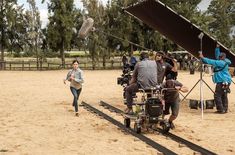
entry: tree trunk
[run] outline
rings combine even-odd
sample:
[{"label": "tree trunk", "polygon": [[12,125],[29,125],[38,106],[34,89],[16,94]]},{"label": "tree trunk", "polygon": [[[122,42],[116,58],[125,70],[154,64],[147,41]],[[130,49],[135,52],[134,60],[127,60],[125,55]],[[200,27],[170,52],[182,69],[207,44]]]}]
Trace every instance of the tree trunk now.
[{"label": "tree trunk", "polygon": [[102,61],[104,70],[106,67],[106,55],[103,55],[103,60]]},{"label": "tree trunk", "polygon": [[129,53],[130,58],[131,57],[133,53],[133,45],[131,43],[131,51]]},{"label": "tree trunk", "polygon": [[0,44],[1,56],[1,61],[4,61],[4,50],[2,42]]},{"label": "tree trunk", "polygon": [[[3,63],[4,59],[4,36],[5,38],[4,33],[4,29],[2,24],[1,31],[1,39],[0,44],[1,56],[1,60]],[[3,0],[1,2],[2,6],[1,4],[1,16],[2,18],[0,22],[4,23],[3,22],[4,18],[3,20]]]},{"label": "tree trunk", "polygon": [[4,53],[2,49],[2,44],[0,43],[1,56],[0,65],[0,70],[4,69],[4,61],[3,63],[4,59]]},{"label": "tree trunk", "polygon": [[60,51],[61,59],[62,64],[62,68],[65,68],[65,60],[64,47],[64,39],[62,39]]},{"label": "tree trunk", "polygon": [[95,70],[96,63],[95,62],[95,58],[93,54],[92,57],[92,69]]},{"label": "tree trunk", "polygon": [[37,38],[35,41],[35,48],[36,56],[37,66],[37,70],[39,70],[39,59],[37,47]]},{"label": "tree trunk", "polygon": [[4,64],[5,66],[4,61],[4,30],[2,26],[1,32],[2,36],[1,37],[0,44],[1,58],[0,63],[1,61],[0,66],[0,70],[5,68]]}]

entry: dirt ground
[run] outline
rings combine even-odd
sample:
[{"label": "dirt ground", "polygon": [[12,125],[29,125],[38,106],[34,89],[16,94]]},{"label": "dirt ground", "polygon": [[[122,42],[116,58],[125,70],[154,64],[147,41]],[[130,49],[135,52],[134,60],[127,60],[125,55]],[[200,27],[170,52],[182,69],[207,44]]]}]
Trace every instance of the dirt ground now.
[{"label": "dirt ground", "polygon": [[[64,85],[62,81],[68,71],[44,71],[40,72],[26,71],[0,71],[0,154],[21,154],[25,155],[38,154],[67,154],[71,155],[75,154],[82,155],[108,155],[113,154],[132,155],[157,154],[158,151],[130,135],[123,132],[115,126],[80,107],[79,108],[80,116],[75,118],[72,105],[72,96],[69,89],[69,85]],[[231,84],[231,94],[229,94],[229,112],[223,115],[214,113],[215,110],[205,110],[202,119],[201,110],[195,110],[189,109],[187,101],[181,104],[180,114],[175,123],[176,129],[171,132],[190,141],[221,155],[235,155],[235,127],[234,123],[235,119],[235,85]],[[109,71],[84,71],[85,81],[79,102],[84,101],[96,107],[120,121],[124,121],[122,117],[108,111],[99,106],[99,101],[103,100],[119,108],[124,109],[125,107],[122,102],[122,87],[116,83],[117,77],[121,74],[121,70],[113,70]],[[144,133],[145,135],[172,150],[178,154],[186,155],[195,153],[158,133]],[[191,75],[187,72],[180,72],[178,80],[191,89],[199,78],[199,74]],[[186,99],[200,99],[199,83]],[[202,94],[204,99],[213,99],[213,94],[204,83]],[[215,86],[211,81],[211,76],[206,74],[203,78],[213,90]]]}]

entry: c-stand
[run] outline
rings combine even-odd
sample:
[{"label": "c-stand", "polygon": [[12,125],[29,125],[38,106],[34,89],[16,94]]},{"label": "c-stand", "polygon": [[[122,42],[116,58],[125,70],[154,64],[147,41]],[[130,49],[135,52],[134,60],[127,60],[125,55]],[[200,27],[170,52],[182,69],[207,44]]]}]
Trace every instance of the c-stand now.
[{"label": "c-stand", "polygon": [[[204,103],[203,94],[203,83],[207,85],[206,86],[215,94],[216,93],[212,90],[214,89],[211,89],[209,85],[204,81],[203,77],[202,73],[203,75],[203,71],[204,65],[203,67],[203,63],[200,59],[200,78],[192,88],[181,101],[182,102],[185,98],[186,100],[186,98],[192,91],[197,85],[200,81],[200,101],[202,113],[202,120],[203,118]],[[200,52],[202,52],[202,40],[204,35],[202,31],[198,36],[198,37],[200,40]]]}]

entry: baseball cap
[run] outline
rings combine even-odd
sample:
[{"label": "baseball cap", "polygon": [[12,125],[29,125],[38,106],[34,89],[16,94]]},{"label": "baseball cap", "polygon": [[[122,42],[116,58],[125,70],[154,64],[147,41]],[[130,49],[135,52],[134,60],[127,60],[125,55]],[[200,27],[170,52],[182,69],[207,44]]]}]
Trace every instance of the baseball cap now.
[{"label": "baseball cap", "polygon": [[221,52],[219,57],[222,57],[226,58],[226,54],[222,52]]}]

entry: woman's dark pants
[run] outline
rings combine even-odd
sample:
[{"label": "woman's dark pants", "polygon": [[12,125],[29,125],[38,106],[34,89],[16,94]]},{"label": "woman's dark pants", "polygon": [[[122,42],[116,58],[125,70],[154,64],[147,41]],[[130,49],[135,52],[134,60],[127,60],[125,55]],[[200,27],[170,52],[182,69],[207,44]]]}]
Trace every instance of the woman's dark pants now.
[{"label": "woman's dark pants", "polygon": [[74,97],[73,101],[73,105],[75,108],[75,112],[78,112],[78,102],[79,96],[82,90],[82,88],[78,89],[78,90],[72,87],[70,87],[70,89]]}]

